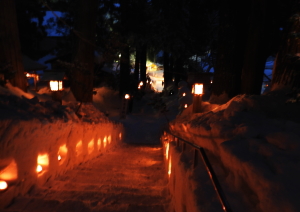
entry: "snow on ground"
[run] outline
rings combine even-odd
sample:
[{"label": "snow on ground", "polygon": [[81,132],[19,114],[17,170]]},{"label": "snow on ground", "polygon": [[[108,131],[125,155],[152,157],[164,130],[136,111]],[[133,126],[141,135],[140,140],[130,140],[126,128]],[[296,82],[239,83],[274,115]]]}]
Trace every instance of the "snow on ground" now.
[{"label": "snow on ground", "polygon": [[67,89],[62,93],[64,105],[51,99],[45,88],[41,94],[37,94],[33,92],[25,93],[21,90],[7,83],[7,87],[0,87],[0,180],[2,184],[4,181],[8,183],[8,189],[0,192],[0,208],[5,206],[10,202],[13,197],[26,194],[31,186],[44,183],[54,176],[58,175],[80,163],[91,159],[99,155],[102,148],[106,149],[110,148],[120,140],[119,135],[122,134],[122,125],[111,121],[91,103],[82,104],[78,110],[80,104],[72,99],[72,96]]},{"label": "snow on ground", "polygon": [[294,212],[299,211],[300,182],[299,184],[300,170],[299,166],[300,158],[300,123],[299,102],[291,103],[290,98],[296,94],[279,91],[275,91],[265,95],[257,96],[240,95],[235,97],[225,104],[221,106],[205,104],[203,113],[196,114],[192,114],[192,105],[187,109],[171,123],[171,128],[174,133],[207,149],[210,158],[215,162],[213,166],[220,180],[233,211],[289,211]]}]

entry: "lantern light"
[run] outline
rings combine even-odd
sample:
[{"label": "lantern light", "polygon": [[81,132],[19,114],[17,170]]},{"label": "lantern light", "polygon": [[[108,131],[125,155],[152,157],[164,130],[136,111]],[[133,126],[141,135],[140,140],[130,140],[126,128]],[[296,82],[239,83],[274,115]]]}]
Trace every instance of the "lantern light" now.
[{"label": "lantern light", "polygon": [[139,86],[143,86],[143,82],[142,80],[139,84]]},{"label": "lantern light", "polygon": [[62,81],[57,81],[51,80],[50,83],[50,90],[53,91],[61,91],[62,89]]},{"label": "lantern light", "polygon": [[211,80],[210,82],[212,85],[213,81],[213,80]]},{"label": "lantern light", "polygon": [[58,161],[61,161],[62,158],[59,154],[58,157]]},{"label": "lantern light", "polygon": [[129,99],[130,97],[130,95],[129,94],[125,94],[125,99]]},{"label": "lantern light", "polygon": [[186,96],[186,93],[183,93],[182,96]]},{"label": "lantern light", "polygon": [[37,165],[36,171],[39,173],[42,172],[43,169],[41,165]]},{"label": "lantern light", "polygon": [[0,192],[2,189],[2,191],[7,189],[8,185],[6,181],[0,180]]},{"label": "lantern light", "polygon": [[197,84],[194,84],[192,93],[194,93],[196,95],[202,95],[203,93],[203,84],[195,83]]},{"label": "lantern light", "polygon": [[184,108],[187,108],[189,106],[186,104],[184,104]]}]

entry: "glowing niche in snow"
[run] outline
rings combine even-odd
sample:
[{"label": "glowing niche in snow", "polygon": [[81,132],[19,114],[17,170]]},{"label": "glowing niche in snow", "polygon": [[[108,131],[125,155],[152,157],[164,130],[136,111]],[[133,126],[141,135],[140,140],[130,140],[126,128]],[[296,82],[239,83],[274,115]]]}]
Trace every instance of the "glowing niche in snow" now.
[{"label": "glowing niche in snow", "polygon": [[103,146],[105,149],[107,142],[107,136],[105,136],[103,140]]},{"label": "glowing niche in snow", "polygon": [[0,165],[0,180],[5,181],[12,181],[17,179],[18,177],[18,170],[17,165],[14,159],[10,159],[8,164],[3,167],[3,169]]},{"label": "glowing niche in snow", "polygon": [[169,159],[168,170],[168,174],[170,178],[171,172],[171,166],[172,168],[171,159],[171,155]]},{"label": "glowing niche in snow", "polygon": [[98,149],[99,151],[101,148],[101,139],[99,138],[97,143]]},{"label": "glowing niche in snow", "polygon": [[67,154],[68,150],[66,146],[66,144],[65,144],[61,146],[60,145],[58,152],[58,160],[60,163],[60,165],[64,163],[65,159],[67,158]]},{"label": "glowing niche in snow", "polygon": [[46,171],[48,169],[49,163],[49,156],[46,152],[46,154],[39,154],[37,158],[37,166],[36,171],[39,173],[43,172],[41,171]]},{"label": "glowing niche in snow", "polygon": [[82,154],[83,149],[82,146],[82,141],[80,140],[76,145],[76,156],[80,156],[78,155]]},{"label": "glowing niche in snow", "polygon": [[94,150],[94,139],[92,139],[88,144],[88,154],[91,154]]},{"label": "glowing niche in snow", "polygon": [[109,135],[107,139],[108,140],[108,144],[112,143],[111,142],[111,135]]}]

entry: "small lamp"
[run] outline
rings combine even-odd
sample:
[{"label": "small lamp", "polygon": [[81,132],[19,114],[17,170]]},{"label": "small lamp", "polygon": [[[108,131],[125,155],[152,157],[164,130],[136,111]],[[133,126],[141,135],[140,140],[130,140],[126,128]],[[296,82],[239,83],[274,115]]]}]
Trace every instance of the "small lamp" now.
[{"label": "small lamp", "polygon": [[62,81],[55,80],[51,80],[49,83],[50,87],[50,90],[53,91],[61,91],[63,89],[62,86],[63,85]]},{"label": "small lamp", "polygon": [[193,87],[193,89],[192,93],[194,94],[193,101],[193,113],[197,113],[201,112],[202,97],[203,93],[203,84],[201,83],[195,83]]}]

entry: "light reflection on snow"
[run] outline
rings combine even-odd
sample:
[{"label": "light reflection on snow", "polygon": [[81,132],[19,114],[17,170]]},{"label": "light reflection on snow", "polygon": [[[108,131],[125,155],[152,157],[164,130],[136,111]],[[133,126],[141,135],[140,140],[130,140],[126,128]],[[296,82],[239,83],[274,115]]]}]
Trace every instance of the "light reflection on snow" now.
[{"label": "light reflection on snow", "polygon": [[88,144],[88,154],[91,154],[94,150],[94,139],[92,139]]},{"label": "light reflection on snow", "polygon": [[80,140],[76,145],[76,156],[80,155],[82,152],[82,141]]},{"label": "light reflection on snow", "polygon": [[170,178],[171,172],[171,166],[172,168],[171,160],[171,156],[170,156],[168,170],[168,174]]},{"label": "light reflection on snow", "polygon": [[99,138],[97,143],[98,147],[98,150],[102,149],[101,148],[101,139]]},{"label": "light reflection on snow", "polygon": [[105,136],[103,140],[103,145],[105,149],[107,142],[107,136]]},{"label": "light reflection on snow", "polygon": [[110,145],[111,141],[111,135],[109,135],[108,138],[108,142]]},{"label": "light reflection on snow", "polygon": [[60,165],[64,162],[67,156],[68,149],[67,148],[65,143],[63,146],[62,144],[59,148],[58,153],[58,161],[60,161]]},{"label": "light reflection on snow", "polygon": [[14,159],[12,159],[12,160],[4,169],[0,170],[0,180],[10,181],[11,180],[16,180],[18,177],[18,170],[17,165]]}]

